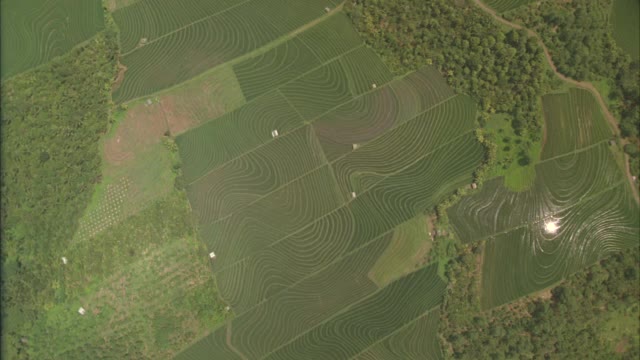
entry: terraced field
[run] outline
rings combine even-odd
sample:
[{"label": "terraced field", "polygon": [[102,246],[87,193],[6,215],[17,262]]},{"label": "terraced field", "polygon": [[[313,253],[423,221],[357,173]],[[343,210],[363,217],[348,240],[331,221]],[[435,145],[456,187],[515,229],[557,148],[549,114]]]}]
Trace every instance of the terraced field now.
[{"label": "terraced field", "polygon": [[565,154],[609,138],[612,136],[598,105],[594,100],[592,95],[587,90],[572,88],[566,93],[552,94],[543,96],[543,107],[545,115],[545,132],[546,142],[544,146],[542,156],[542,160]]},{"label": "terraced field", "polygon": [[405,327],[374,345],[354,358],[362,360],[393,359],[442,359],[443,355],[439,345],[437,332],[440,313],[438,310],[433,310],[419,318]]},{"label": "terraced field", "polygon": [[0,6],[2,39],[1,57],[2,67],[1,71],[3,79],[45,63],[57,56],[61,56],[77,45],[87,40],[104,28],[102,8],[100,0],[64,0],[60,1],[44,0],[15,0],[13,1],[3,1]]},{"label": "terraced field", "polygon": [[241,0],[207,1],[192,0],[179,2],[168,0],[145,0],[117,10],[112,15],[120,30],[123,55],[120,62],[128,69],[121,85],[114,94],[114,98],[118,103],[147,95],[183,82],[207,70],[253,51],[273,42],[323,15],[326,8],[333,8],[335,4],[333,0]]},{"label": "terraced field", "polygon": [[545,288],[561,280],[568,275],[596,261],[611,252],[627,247],[636,245],[640,228],[640,215],[623,173],[613,156],[609,147],[605,120],[588,92],[571,88],[567,93],[548,95],[543,98],[546,124],[546,140],[542,153],[542,159],[536,166],[535,184],[528,191],[512,192],[504,187],[502,177],[486,182],[481,191],[464,198],[448,211],[452,225],[462,240],[467,242],[489,239],[483,267],[482,290],[482,304],[484,308],[490,308]]},{"label": "terraced field", "polygon": [[[396,79],[370,49],[364,46],[343,14],[337,13],[288,40],[232,65],[247,101],[246,105],[176,137],[183,164],[183,172],[192,209],[198,216],[201,237],[215,257],[212,267],[220,294],[236,317],[178,355],[177,359],[197,359],[213,352],[223,358],[341,358],[383,351],[396,351],[396,342],[416,342],[416,335],[429,334],[431,341],[406,348],[408,352],[441,354],[435,336],[437,321],[426,315],[441,303],[445,284],[437,274],[437,264],[426,265],[431,241],[424,214],[459,187],[469,184],[484,154],[474,135],[476,107],[469,97],[454,94],[437,71],[429,67]],[[398,246],[399,239],[413,242],[411,246]],[[336,344],[329,354],[324,342]]]}]

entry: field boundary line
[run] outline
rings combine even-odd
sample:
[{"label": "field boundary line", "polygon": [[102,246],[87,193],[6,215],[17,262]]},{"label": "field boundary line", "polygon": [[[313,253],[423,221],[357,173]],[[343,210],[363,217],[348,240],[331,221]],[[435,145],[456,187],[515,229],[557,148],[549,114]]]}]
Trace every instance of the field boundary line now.
[{"label": "field boundary line", "polygon": [[[393,282],[389,284],[381,288],[378,288],[369,294],[360,298],[359,300],[352,303],[344,307],[332,315],[313,326],[302,332],[285,343],[277,347],[268,353],[267,353],[258,359],[263,359],[283,348],[294,341],[308,333],[314,329],[319,327],[340,315],[347,312],[358,305],[371,298],[388,287]],[[428,266],[432,266],[438,263],[437,261],[428,264],[424,266],[417,269],[413,269],[412,271],[398,279],[394,281],[395,282]],[[437,305],[430,309],[425,312],[428,312],[439,307],[443,302],[441,297],[441,301]],[[436,281],[443,282],[441,278],[436,275]]]},{"label": "field boundary line", "polygon": [[226,322],[228,323],[227,324],[225,334],[225,341],[227,346],[243,360],[247,360],[248,358],[232,344],[232,321],[231,319]]},{"label": "field boundary line", "polygon": [[439,310],[440,304],[424,312],[415,318],[398,328],[388,335],[378,340],[367,347],[358,353],[353,356],[349,358],[349,360],[356,359],[356,358],[370,349],[374,346],[384,341],[394,335],[409,327],[410,325],[414,324],[421,319],[425,317],[438,310]]},{"label": "field boundary line", "polygon": [[[244,311],[236,314],[234,318],[228,321],[232,321],[237,318],[239,318],[258,307],[269,301],[277,295],[288,291],[295,286],[312,277],[341,261],[345,258],[364,248],[395,230],[394,228],[374,238],[369,240],[365,243],[347,252],[311,273],[292,283],[281,290],[255,304]],[[218,325],[212,329],[203,336],[197,339],[199,340],[209,335],[213,332],[218,330],[222,326]],[[239,263],[244,262],[249,258],[247,257],[238,262]],[[187,347],[189,347],[197,342],[195,341]],[[270,244],[267,248],[272,246],[275,244]],[[381,288],[376,286],[376,290]]]},{"label": "field boundary line", "polygon": [[609,140],[605,139],[583,147],[574,149],[574,150],[567,152],[551,157],[541,160],[535,163],[535,167],[539,164],[543,164],[547,162],[556,160],[565,157],[581,153],[592,149],[602,145],[603,144],[609,142],[607,141]]},{"label": "field boundary line", "polygon": [[[342,192],[338,183],[338,179],[335,174],[334,168],[333,167],[333,163],[328,160],[317,135],[315,128],[311,125],[311,130],[313,138],[320,152],[320,155],[325,163],[329,166],[329,171],[333,180],[335,189],[338,195],[343,201],[343,203],[349,203],[349,198]],[[346,154],[345,155],[352,153],[353,151]],[[316,149],[311,149],[314,151]]]},{"label": "field boundary line", "polygon": [[480,309],[479,313],[484,314],[505,306],[513,304],[522,299],[531,297],[533,295],[546,290],[549,290],[566,281],[567,277],[572,275],[582,270],[586,270],[597,262],[602,259],[595,260],[595,262],[585,266],[585,267],[574,272],[569,273],[565,276],[561,277],[561,279],[544,288],[527,293],[505,303],[491,307],[487,308],[483,308],[482,303],[482,291],[480,290],[478,294],[479,305]]},{"label": "field boundary line", "polygon": [[[260,196],[246,205],[243,209],[264,198],[265,198],[288,185],[317,170],[326,165],[331,166],[331,172],[334,176],[337,186],[337,179],[333,170],[332,164],[349,155],[354,151],[342,155],[331,161],[320,165],[307,171],[285,183],[279,186],[275,189],[267,193]],[[420,113],[414,117],[398,124],[392,127],[383,133],[371,139],[362,146],[365,147],[370,143],[383,136],[388,132],[398,128],[413,121],[419,117],[454,98],[459,95],[454,95],[449,98]],[[452,142],[458,138],[463,136],[468,133],[476,129],[472,129],[462,134],[457,136],[450,141],[442,144],[425,154],[409,165],[409,166]],[[213,221],[204,224],[200,224],[200,226],[208,226],[220,222],[236,213],[238,211],[234,211]],[[305,126],[310,126],[314,132],[312,125],[308,124],[283,134],[283,137]],[[384,179],[384,178],[371,185],[370,189]],[[203,178],[201,177],[187,185],[191,185]],[[226,164],[226,162],[214,170],[217,170]],[[253,152],[252,150],[242,155],[243,156]],[[228,161],[229,162],[235,160],[241,156],[240,156]],[[203,177],[210,174],[211,172],[203,176]],[[347,204],[350,202],[347,198]],[[387,175],[388,176],[395,174],[395,173]],[[397,171],[403,170],[407,167],[404,168]],[[339,194],[343,194],[340,190]],[[368,189],[363,192],[369,191]],[[258,148],[253,149],[257,150]]]},{"label": "field boundary line", "polygon": [[[256,0],[245,0],[220,11],[208,15],[200,19],[196,20],[181,27],[173,30],[162,35],[150,41],[146,42],[144,46],[138,46],[131,50],[120,55],[123,57],[132,53],[173,34],[181,31],[194,25],[205,21],[214,17],[225,13],[235,8],[251,2]],[[134,3],[130,5],[135,5]]]},{"label": "field boundary line", "polygon": [[[571,205],[556,210],[550,215],[554,215],[560,212],[565,211],[577,206],[582,203],[590,200],[616,188],[620,186],[626,182],[622,178],[612,185],[598,192],[586,197],[583,197]],[[505,234],[514,230],[516,230],[524,227],[528,227],[544,221],[544,219],[538,219],[531,221],[526,221],[519,224],[520,225],[513,226],[504,230],[469,241],[468,244],[475,243],[485,240],[488,240],[496,236]]]},{"label": "field boundary line", "polygon": [[[358,247],[344,253],[330,262],[319,268],[311,273],[308,274],[268,297],[263,299],[259,302],[242,312],[237,314],[237,318],[259,307],[265,303],[270,301],[275,297],[282,293],[285,293],[297,285],[314,276],[320,273],[339,262],[377,241],[378,241],[385,236],[393,232],[396,228],[393,228],[367,241]],[[367,277],[367,280],[371,282],[377,289],[381,289],[380,287]],[[247,257],[240,262],[244,262],[250,257]],[[273,244],[266,247],[271,247],[276,244]]]},{"label": "field boundary line", "polygon": [[[295,112],[305,125],[308,125],[304,117],[298,110],[282,92],[278,86],[275,90],[271,90],[277,92]],[[270,91],[265,94],[272,92]]]},{"label": "field boundary line", "polygon": [[[280,45],[295,38],[304,31],[297,31],[301,28],[297,28],[266,44],[249,52],[212,67],[201,73],[186,80],[166,88],[144,95],[127,100],[120,104],[130,104],[136,101],[146,98],[156,96],[170,92],[188,83],[205,77],[225,66],[230,66],[235,75],[235,71],[233,71],[233,66],[241,62],[263,54],[279,45]],[[337,59],[361,46],[365,46],[364,42],[358,46],[332,58],[318,66],[310,70],[282,85],[277,87],[278,88],[312,71]],[[339,13],[339,11],[332,11],[313,20],[315,26],[329,19],[333,16]],[[264,93],[244,103],[246,104],[266,94]],[[124,55],[119,53],[118,57],[119,61]],[[199,124],[201,125],[216,119],[212,119]],[[305,30],[310,28],[305,28],[309,23],[301,26]],[[130,50],[127,54],[132,52]]]},{"label": "field boundary line", "polygon": [[[269,196],[294,182],[327,165],[331,168],[330,170],[336,181],[336,185],[338,185],[332,165],[339,160],[353,153],[352,151],[338,157],[330,162],[323,156],[327,162],[315,167],[284,183],[271,191],[258,197],[245,205],[243,209]],[[410,119],[395,125],[383,133],[371,139],[363,145],[363,148],[384,135],[388,132],[398,128],[413,121],[419,117],[457,96],[456,94],[454,96],[439,104],[431,108],[430,108]],[[451,139],[451,141],[442,144],[425,154],[409,165],[409,166],[452,142],[458,138],[463,136],[468,133],[476,129],[472,129]],[[234,211],[213,221],[204,224],[200,224],[200,226],[208,226],[220,222],[238,212]],[[311,125],[307,124],[283,135],[285,136],[308,125],[315,134],[315,131]],[[214,170],[217,170],[229,162],[238,159],[240,156],[223,164]],[[372,184],[371,188],[384,179],[384,178]],[[202,177],[187,185],[192,185],[201,179]],[[244,154],[243,156],[250,154],[253,150]],[[338,194],[343,194],[340,190]],[[398,170],[399,171],[404,170],[405,168]],[[346,203],[350,202],[348,198]],[[205,175],[205,176],[210,174],[211,172]],[[365,192],[369,190],[368,188]]]},{"label": "field boundary line", "polygon": [[[192,341],[187,344],[179,349],[175,354],[174,352],[172,359],[175,359],[179,355],[197,343],[210,335],[214,332],[224,327],[226,328],[226,323],[222,322],[214,326],[213,327],[213,328],[202,335],[197,337]],[[232,320],[231,318],[229,321]]]},{"label": "field boundary line", "polygon": [[[278,91],[297,114],[301,116],[298,111],[282,93],[280,88],[300,78],[305,75],[318,69],[363,46],[363,44],[348,51],[343,54],[324,63],[297,77],[286,83],[279,86],[244,103],[241,107],[251,103],[262,97],[272,93],[274,91]],[[322,113],[309,120],[302,119],[302,125],[295,127],[278,137],[280,138],[296,131],[306,126],[310,125],[318,119],[326,115],[340,107],[364,96],[377,91],[377,89],[371,89],[344,102],[342,102]],[[192,184],[228,163],[254,151],[276,140],[272,138],[246,151],[235,156],[216,166],[186,184],[188,185]],[[426,112],[459,95],[455,94],[447,98],[432,105],[427,109],[415,116],[421,115]],[[203,122],[196,127],[190,129],[178,135],[181,136],[204,125],[216,121],[226,113],[217,118]],[[385,84],[380,87],[390,86],[393,81],[399,81],[404,77],[400,77]],[[416,117],[413,117],[400,123],[408,122]],[[406,75],[414,73],[412,72]],[[370,141],[374,139],[373,137]]]},{"label": "field boundary line", "polygon": [[98,39],[96,38],[107,31],[106,26],[97,32],[92,36],[84,41],[80,42],[73,46],[64,53],[57,55],[53,57],[47,61],[30,68],[26,69],[2,79],[0,81],[3,84],[12,79],[20,75],[41,69],[59,59],[71,54],[74,51],[82,47],[88,45],[92,41]]},{"label": "field boundary line", "polygon": [[[252,254],[243,257],[230,264],[220,268],[219,270],[214,271],[214,273],[219,273],[219,272],[229,268],[251,256],[258,253],[269,246],[277,244],[291,236],[303,230],[308,226],[315,223],[345,207],[350,205],[351,201],[350,201],[334,209],[306,224],[301,228],[294,231],[277,240]],[[442,144],[429,152],[421,156],[406,166],[389,174],[383,176],[379,182],[384,180],[389,177],[397,174],[403,171],[437,151],[449,145],[455,141],[474,132],[475,128],[459,135],[454,138],[450,141]],[[364,190],[361,194],[365,194],[376,187],[374,185],[368,189]],[[205,224],[205,226],[212,225],[222,220],[218,220],[211,223]]]}]

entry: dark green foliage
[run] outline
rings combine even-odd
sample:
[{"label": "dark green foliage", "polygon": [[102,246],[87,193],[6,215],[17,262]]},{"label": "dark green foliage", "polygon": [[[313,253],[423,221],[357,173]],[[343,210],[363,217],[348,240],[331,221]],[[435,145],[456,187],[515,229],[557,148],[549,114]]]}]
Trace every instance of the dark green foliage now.
[{"label": "dark green foliage", "polygon": [[640,153],[636,144],[625,144],[624,147],[624,152],[631,156],[632,157],[638,157],[638,156]]},{"label": "dark green foliage", "polygon": [[631,58],[617,45],[612,36],[609,20],[612,7],[612,0],[589,0],[555,1],[547,0],[523,7],[504,15],[510,20],[522,23],[539,34],[551,53],[554,62],[561,73],[577,80],[594,80],[607,79],[611,84],[610,100],[614,102],[614,107],[621,122],[620,127],[624,137],[637,137],[640,126],[640,82],[639,64],[637,59],[632,62]]},{"label": "dark green foliage", "polygon": [[62,250],[67,246],[77,226],[79,217],[89,201],[95,184],[100,176],[99,136],[106,131],[110,116],[110,88],[116,67],[117,41],[115,32],[105,32],[67,55],[33,71],[16,76],[2,84],[2,135],[1,139],[2,167],[2,193],[1,212],[3,277],[2,308],[10,315],[2,332],[20,338],[19,330],[14,325],[26,329],[44,307],[52,304],[55,298],[55,291],[51,284],[60,274],[52,268],[53,264],[58,265]]},{"label": "dark green foliage", "polygon": [[375,49],[394,72],[401,74],[433,62],[458,92],[470,94],[481,104],[483,110],[491,112],[503,112],[513,115],[513,125],[518,135],[527,134],[534,141],[539,141],[541,124],[536,103],[546,85],[547,77],[542,50],[533,38],[529,37],[522,31],[504,31],[487,15],[462,1],[437,0],[431,1],[409,0],[378,1],[373,0],[363,0],[356,3],[348,2],[344,6],[364,40]]},{"label": "dark green foliage", "polygon": [[477,275],[480,262],[474,254],[481,246],[459,248],[458,256],[447,265],[447,275],[451,282],[445,300],[445,310],[442,314],[441,333],[446,344],[443,348],[451,350],[449,356],[459,359],[514,359],[574,358],[597,359],[636,358],[640,355],[637,320],[638,312],[637,302],[640,298],[640,289],[637,285],[640,249],[635,247],[602,260],[597,264],[571,276],[546,294],[523,300],[483,313],[478,311]]},{"label": "dark green foliage", "polygon": [[519,8],[512,12],[507,13],[505,17],[522,23],[539,34],[551,52],[554,61],[559,71],[568,76],[577,80],[583,80],[596,79],[600,77],[614,78],[619,67],[627,61],[625,54],[615,43],[611,35],[608,20],[608,14],[611,8],[612,0],[575,0],[571,1],[544,1]]}]

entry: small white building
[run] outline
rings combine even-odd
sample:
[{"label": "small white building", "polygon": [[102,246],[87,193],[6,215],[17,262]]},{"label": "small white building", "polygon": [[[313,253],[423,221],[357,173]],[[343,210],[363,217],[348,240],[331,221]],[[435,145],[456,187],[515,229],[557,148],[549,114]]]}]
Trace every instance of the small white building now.
[{"label": "small white building", "polygon": [[86,310],[82,307],[80,307],[78,311],[78,312],[80,315],[84,315],[86,314]]},{"label": "small white building", "polygon": [[373,88],[371,89],[376,89],[377,87],[377,86],[374,82],[371,87]]},{"label": "small white building", "polygon": [[351,192],[351,196],[352,198],[356,198],[356,192]]},{"label": "small white building", "polygon": [[216,257],[215,253],[213,251],[209,253],[210,260],[211,259],[215,259]]},{"label": "small white building", "polygon": [[325,7],[325,12],[327,12],[327,13],[331,11],[332,10],[328,7]]},{"label": "small white building", "polygon": [[63,264],[67,265],[66,264],[68,263],[68,259],[65,257],[60,258],[62,259]]},{"label": "small white building", "polygon": [[230,311],[231,309],[231,307],[230,306],[226,306],[225,309],[226,311]]},{"label": "small white building", "polygon": [[360,146],[360,145],[356,143],[357,144],[352,144],[353,151],[354,150],[355,150],[359,148]]},{"label": "small white building", "polygon": [[272,130],[271,135],[274,138],[278,137],[279,135],[277,128],[276,130]]}]

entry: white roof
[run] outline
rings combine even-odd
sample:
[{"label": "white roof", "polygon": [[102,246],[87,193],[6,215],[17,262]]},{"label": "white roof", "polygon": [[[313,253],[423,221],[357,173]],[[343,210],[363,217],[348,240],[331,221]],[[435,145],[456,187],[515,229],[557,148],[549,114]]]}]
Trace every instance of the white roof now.
[{"label": "white roof", "polygon": [[213,259],[214,258],[216,257],[215,253],[213,251],[209,253],[209,257]]},{"label": "white roof", "polygon": [[86,311],[83,307],[80,307],[78,311],[79,314],[81,315],[85,315]]}]

